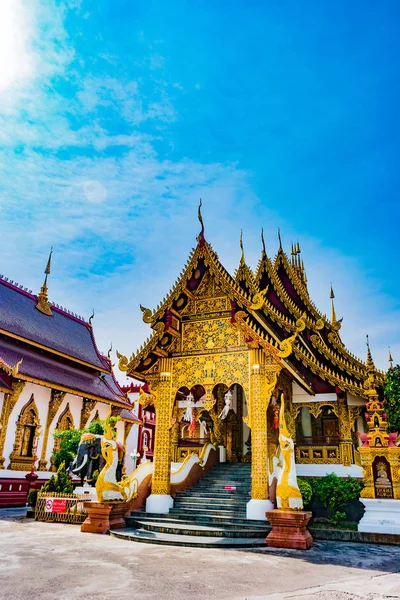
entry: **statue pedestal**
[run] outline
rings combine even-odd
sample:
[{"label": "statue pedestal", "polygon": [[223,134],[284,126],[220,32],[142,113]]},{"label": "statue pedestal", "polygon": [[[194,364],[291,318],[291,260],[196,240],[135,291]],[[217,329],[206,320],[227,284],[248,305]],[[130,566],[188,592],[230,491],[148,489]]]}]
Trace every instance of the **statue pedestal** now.
[{"label": "statue pedestal", "polygon": [[359,499],[365,507],[365,512],[358,525],[358,532],[377,533],[400,534],[400,500],[396,499],[383,499],[361,498]]},{"label": "statue pedestal", "polygon": [[311,547],[313,542],[313,538],[307,529],[307,525],[313,514],[308,511],[289,511],[276,509],[266,513],[267,518],[272,527],[272,531],[268,535],[266,539],[267,545],[271,547],[298,549],[305,550]]},{"label": "statue pedestal", "polygon": [[126,523],[124,517],[129,514],[132,502],[105,503],[93,502],[84,502],[84,507],[86,510],[88,516],[81,526],[81,531],[84,532],[105,534],[111,529],[117,529],[125,527]]}]

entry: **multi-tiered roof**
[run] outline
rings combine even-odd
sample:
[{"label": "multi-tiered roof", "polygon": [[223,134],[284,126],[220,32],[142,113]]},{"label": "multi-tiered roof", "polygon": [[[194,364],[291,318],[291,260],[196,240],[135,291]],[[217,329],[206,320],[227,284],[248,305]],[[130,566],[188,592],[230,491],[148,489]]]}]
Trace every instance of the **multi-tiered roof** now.
[{"label": "multi-tiered roof", "polygon": [[[154,311],[141,307],[144,321],[150,324],[154,331],[142,348],[128,359],[120,355],[120,367],[130,375],[141,380],[146,380],[146,373],[150,373],[160,356],[169,356],[174,350],[173,341],[179,333],[179,324],[184,314],[185,308],[207,272],[216,279],[219,287],[231,302],[231,318],[235,321],[235,314],[241,315],[238,324],[246,334],[246,340],[250,344],[266,342],[278,351],[285,347],[285,341],[297,334],[290,357],[285,359],[285,368],[299,384],[311,394],[345,391],[358,396],[367,397],[365,385],[368,378],[367,364],[353,355],[344,345],[339,334],[341,323],[336,317],[332,290],[332,315],[329,319],[319,311],[309,296],[305,271],[298,242],[292,245],[291,260],[284,251],[280,240],[278,252],[274,259],[268,258],[263,241],[261,258],[255,272],[247,265],[241,240],[242,253],[239,266],[233,278],[220,263],[216,253],[204,237],[203,225],[197,245],[190,254],[187,262],[172,289]],[[375,370],[377,386],[383,383],[383,374]]]},{"label": "multi-tiered roof", "polygon": [[82,397],[108,403],[116,406],[130,408],[130,403],[114,377],[110,360],[98,351],[93,333],[92,325],[77,315],[49,302],[47,296],[47,276],[50,271],[50,258],[46,270],[46,279],[38,296],[0,276],[0,391],[9,392],[15,379],[37,383],[46,387],[75,394]]}]

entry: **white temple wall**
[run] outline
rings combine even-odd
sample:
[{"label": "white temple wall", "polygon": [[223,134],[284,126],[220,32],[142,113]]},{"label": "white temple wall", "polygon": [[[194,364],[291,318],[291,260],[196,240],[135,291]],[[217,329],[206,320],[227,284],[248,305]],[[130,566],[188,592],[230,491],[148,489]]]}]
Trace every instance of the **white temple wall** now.
[{"label": "white temple wall", "polygon": [[348,405],[359,406],[365,406],[366,402],[366,400],[365,399],[358,396],[351,395],[348,391],[347,396],[347,401]]},{"label": "white temple wall", "polygon": [[308,407],[302,407],[301,410],[301,422],[302,432],[304,437],[312,437],[312,426],[311,415]]},{"label": "white temple wall", "polygon": [[[48,406],[51,393],[51,389],[32,383],[26,383],[24,388],[10,415],[4,448],[5,466],[8,467],[9,462],[9,458],[14,446],[16,431],[16,424],[22,409],[29,400],[33,393],[39,416],[39,422],[43,432],[46,423]],[[37,455],[40,456],[43,440],[41,435],[38,446]]]},{"label": "white temple wall", "polygon": [[92,410],[85,426],[91,423],[97,411],[98,411],[99,418],[100,420],[104,420],[107,416],[109,412],[109,408],[110,408],[108,404],[100,402],[97,402]]}]

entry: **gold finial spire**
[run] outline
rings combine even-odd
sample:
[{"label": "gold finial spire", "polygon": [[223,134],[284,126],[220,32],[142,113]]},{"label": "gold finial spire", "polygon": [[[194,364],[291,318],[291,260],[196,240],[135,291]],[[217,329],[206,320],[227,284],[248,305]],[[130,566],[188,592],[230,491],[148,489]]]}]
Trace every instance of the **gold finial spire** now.
[{"label": "gold finial spire", "polygon": [[330,297],[332,305],[331,320],[331,321],[334,325],[337,321],[334,302],[335,295],[333,289],[332,284],[331,282],[330,293]]},{"label": "gold finial spire", "polygon": [[39,311],[46,315],[50,316],[53,314],[51,310],[51,306],[49,302],[48,297],[47,278],[51,271],[51,261],[53,249],[51,248],[50,252],[45,271],[45,277],[44,282],[38,295],[38,301],[36,307]]},{"label": "gold finial spire", "polygon": [[204,245],[205,240],[204,235],[204,224],[201,211],[202,204],[202,200],[200,197],[200,200],[198,210],[198,219],[201,225],[201,230],[197,238],[200,246]]},{"label": "gold finial spire", "polygon": [[390,366],[390,368],[393,368],[393,358],[392,358],[390,346],[388,348],[389,352],[388,359]]},{"label": "gold finial spire", "polygon": [[264,237],[264,235],[263,226],[261,232],[262,248],[262,253],[264,257],[266,254],[265,242]]},{"label": "gold finial spire", "polygon": [[369,337],[367,333],[366,337],[367,353],[367,361],[366,363],[368,372],[369,371],[374,371],[375,369],[375,367],[370,349],[369,341]]}]

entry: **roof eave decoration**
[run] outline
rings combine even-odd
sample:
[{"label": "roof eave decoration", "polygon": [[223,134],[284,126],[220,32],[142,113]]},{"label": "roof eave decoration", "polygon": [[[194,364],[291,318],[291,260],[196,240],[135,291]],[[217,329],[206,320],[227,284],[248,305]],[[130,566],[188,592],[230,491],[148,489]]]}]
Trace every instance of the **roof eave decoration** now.
[{"label": "roof eave decoration", "polygon": [[23,359],[22,359],[12,366],[10,365],[6,362],[0,357],[0,369],[1,369],[6,372],[9,376],[16,377],[17,377],[19,370],[19,368],[23,361]]}]

